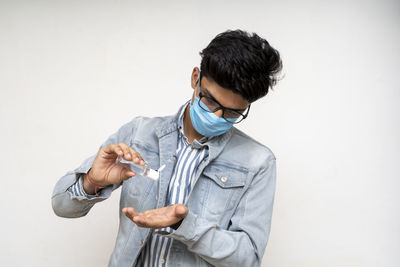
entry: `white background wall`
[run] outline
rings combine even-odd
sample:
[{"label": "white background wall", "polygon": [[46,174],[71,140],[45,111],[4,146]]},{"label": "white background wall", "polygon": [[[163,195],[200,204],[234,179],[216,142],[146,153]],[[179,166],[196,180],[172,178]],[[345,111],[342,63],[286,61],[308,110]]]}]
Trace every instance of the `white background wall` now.
[{"label": "white background wall", "polygon": [[1,266],[106,266],[114,245],[118,224],[118,205],[120,190],[114,192],[111,198],[95,206],[86,217],[75,219],[58,218],[51,209],[51,194],[56,181],[69,170],[76,168],[84,159],[97,152],[99,145],[122,125],[138,114],[150,116],[172,114],[193,94],[189,82],[192,68],[200,63],[199,52],[221,31],[240,28],[263,36],[282,53],[285,77],[269,95],[253,105],[250,117],[240,125],[242,129],[272,149],[277,158],[277,184],[272,229],[262,266],[281,267],[345,267],[400,266],[399,166],[400,132],[399,92],[400,46],[400,1],[390,1],[125,1],[11,1],[0,1],[0,145],[1,183],[0,206],[1,210],[0,245]]}]

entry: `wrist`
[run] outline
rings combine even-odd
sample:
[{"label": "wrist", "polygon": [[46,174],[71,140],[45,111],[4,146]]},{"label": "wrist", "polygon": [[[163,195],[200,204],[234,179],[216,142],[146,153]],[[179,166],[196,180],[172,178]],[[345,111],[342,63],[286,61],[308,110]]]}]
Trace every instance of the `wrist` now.
[{"label": "wrist", "polygon": [[98,184],[98,181],[97,183],[90,172],[91,170],[90,168],[89,171],[85,174],[87,179],[88,184],[89,184],[94,187],[92,188],[98,187],[96,188],[101,189],[107,187],[107,185],[102,185]]},{"label": "wrist", "polygon": [[89,169],[88,173],[84,174],[83,179],[83,187],[87,194],[91,195],[96,194],[96,196],[100,196],[98,194],[98,191],[106,187],[98,185],[94,182],[93,181],[90,177],[90,171]]},{"label": "wrist", "polygon": [[87,194],[92,195],[95,193],[95,187],[91,184],[88,182],[87,178],[87,174],[84,174],[82,178],[82,183],[84,190]]}]

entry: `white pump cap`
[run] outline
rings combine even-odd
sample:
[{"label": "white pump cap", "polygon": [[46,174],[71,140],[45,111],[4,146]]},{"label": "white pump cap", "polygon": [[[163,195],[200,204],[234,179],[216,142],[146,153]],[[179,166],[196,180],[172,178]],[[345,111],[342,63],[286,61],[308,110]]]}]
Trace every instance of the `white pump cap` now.
[{"label": "white pump cap", "polygon": [[160,173],[159,172],[152,169],[148,169],[147,174],[146,172],[146,177],[147,177],[155,181],[157,181],[159,178]]},{"label": "white pump cap", "polygon": [[145,176],[155,181],[157,181],[159,178],[161,171],[165,168],[165,164],[161,166],[157,171],[149,168],[146,173]]}]

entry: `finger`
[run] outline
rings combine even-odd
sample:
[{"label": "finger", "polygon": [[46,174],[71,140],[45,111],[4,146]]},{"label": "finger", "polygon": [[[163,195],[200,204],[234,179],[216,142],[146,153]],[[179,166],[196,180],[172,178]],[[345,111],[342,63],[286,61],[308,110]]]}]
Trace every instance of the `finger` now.
[{"label": "finger", "polygon": [[121,181],[126,180],[136,175],[137,174],[129,169],[123,168],[121,168],[120,171],[120,179]]},{"label": "finger", "polygon": [[124,158],[127,160],[132,160],[134,163],[139,164],[143,166],[145,165],[145,162],[140,154],[131,147],[130,147],[124,143],[119,143],[118,145],[121,147],[124,153]]},{"label": "finger", "polygon": [[129,213],[127,208],[123,208],[125,209],[122,209],[122,211],[126,216],[127,217],[131,220],[132,220],[133,216]]},{"label": "finger", "polygon": [[131,155],[132,155],[132,161],[136,164],[140,164],[140,161],[143,160],[140,154],[131,147],[129,147]]},{"label": "finger", "polygon": [[156,229],[159,228],[166,227],[166,225],[164,225],[159,222],[155,222],[150,219],[145,217],[146,216],[139,215],[138,216],[134,216],[132,220],[134,223],[140,227],[148,228],[152,228]]},{"label": "finger", "polygon": [[182,219],[186,217],[188,213],[188,209],[185,205],[181,204],[177,204],[175,207],[175,216],[178,218]]},{"label": "finger", "polygon": [[133,154],[133,161],[135,164],[139,164],[143,166],[145,165],[145,162],[142,157],[139,153],[132,149],[134,151]]},{"label": "finger", "polygon": [[136,175],[136,173],[130,170],[124,168],[124,170],[125,174],[124,174],[126,178],[123,180],[126,180]]},{"label": "finger", "polygon": [[123,155],[126,160],[132,160],[133,154],[132,155],[130,147],[126,144],[122,142],[118,144],[121,148],[124,154],[125,155]]},{"label": "finger", "polygon": [[129,217],[132,221],[134,217],[138,215],[138,214],[134,209],[133,207],[126,207],[122,209],[122,212],[128,217]]},{"label": "finger", "polygon": [[136,224],[141,227],[152,228],[154,228],[154,222],[152,222],[151,215],[153,215],[154,211],[155,210],[147,210],[143,212],[137,213],[131,206],[128,210],[128,213],[129,211],[132,218],[132,221]]},{"label": "finger", "polygon": [[119,145],[113,144],[109,144],[111,145],[108,145],[102,148],[103,151],[108,154],[116,154],[120,156],[124,155],[123,154],[123,152]]},{"label": "finger", "polygon": [[127,214],[127,208],[126,207],[122,209],[122,213]]},{"label": "finger", "polygon": [[132,220],[137,224],[142,227],[147,226],[146,221],[146,219],[144,217],[140,216],[134,216]]},{"label": "finger", "polygon": [[128,207],[128,211],[132,216],[132,217],[140,215],[140,213],[136,212],[136,210],[132,207]]}]

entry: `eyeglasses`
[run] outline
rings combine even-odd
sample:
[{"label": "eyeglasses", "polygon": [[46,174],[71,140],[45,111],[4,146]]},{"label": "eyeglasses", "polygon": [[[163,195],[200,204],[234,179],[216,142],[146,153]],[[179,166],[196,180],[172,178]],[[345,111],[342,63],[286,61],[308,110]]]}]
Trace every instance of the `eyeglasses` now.
[{"label": "eyeglasses", "polygon": [[249,105],[246,109],[244,113],[242,113],[237,110],[229,108],[227,108],[221,105],[217,100],[212,97],[205,95],[201,92],[201,88],[200,84],[201,78],[201,73],[198,81],[199,83],[199,106],[204,110],[210,113],[214,113],[218,110],[222,109],[222,117],[228,122],[236,124],[240,122],[245,119],[248,115],[250,108],[250,103]]}]

